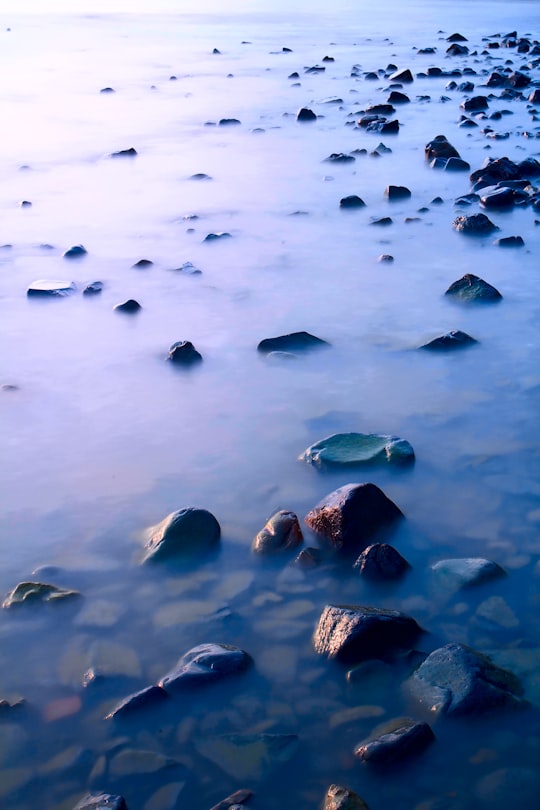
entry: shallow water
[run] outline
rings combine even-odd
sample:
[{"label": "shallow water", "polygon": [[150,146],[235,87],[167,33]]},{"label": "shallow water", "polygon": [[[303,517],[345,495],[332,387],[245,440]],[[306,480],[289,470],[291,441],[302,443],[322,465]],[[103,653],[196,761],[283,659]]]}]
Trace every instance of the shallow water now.
[{"label": "shallow water", "polygon": [[[256,789],[256,808],[317,804],[332,781],[360,791],[372,810],[389,806],[411,810],[430,797],[448,795],[456,807],[484,806],[483,778],[505,766],[535,767],[539,745],[536,710],[467,724],[436,723],[437,745],[388,779],[364,770],[351,750],[378,723],[413,710],[400,690],[404,669],[366,684],[346,685],[343,670],[316,658],[310,634],[322,607],[332,601],[384,605],[410,612],[427,631],[423,651],[455,639],[521,662],[527,697],[538,706],[538,529],[539,513],[538,228],[532,208],[492,214],[502,236],[521,234],[525,248],[503,251],[489,238],[470,240],[452,230],[456,197],[469,191],[468,175],[433,172],[424,161],[424,144],[442,132],[475,170],[487,156],[539,157],[538,127],[522,102],[491,102],[490,107],[514,112],[488,124],[510,136],[501,142],[456,126],[464,94],[444,89],[449,78],[418,79],[405,89],[413,103],[399,108],[400,135],[380,137],[345,124],[367,105],[385,100],[389,82],[351,78],[352,64],[367,72],[393,64],[419,73],[432,65],[489,70],[511,57],[518,68],[528,57],[504,48],[481,57],[445,58],[445,36],[459,29],[481,51],[483,36],[513,30],[539,38],[536,3],[417,4],[370,16],[343,3],[339,15],[323,9],[211,15],[28,15],[1,20],[0,79],[5,119],[2,154],[0,296],[4,383],[19,387],[0,391],[2,435],[0,585],[3,594],[42,564],[63,566],[55,581],[82,590],[80,604],[0,612],[0,696],[24,695],[32,708],[32,718],[2,720],[0,755],[8,807],[71,808],[87,788],[90,770],[112,741],[126,734],[137,748],[162,752],[190,764],[189,804],[202,810],[243,785]],[[414,566],[411,576],[391,590],[368,587],[347,571],[325,568],[303,574],[280,561],[261,564],[250,557],[250,541],[274,510],[286,507],[302,517],[324,494],[355,479],[376,482],[408,516],[392,540]],[[239,682],[206,692],[186,709],[117,731],[101,719],[114,701],[160,677],[189,646],[209,640],[238,643],[254,656],[256,671]],[[223,528],[222,552],[196,568],[140,569],[136,564],[143,528],[188,504],[211,509]],[[308,445],[332,432],[349,431],[396,433],[412,442],[418,461],[412,469],[320,473],[296,460]],[[261,731],[299,733],[300,749],[275,779],[232,780],[201,756],[194,741],[211,732]],[[508,578],[463,597],[438,592],[427,566],[445,556],[487,556],[507,568]],[[255,351],[262,338],[304,329],[329,341],[332,348],[288,361],[268,360]],[[460,308],[442,294],[464,272],[475,272],[497,287],[505,299],[495,307]],[[449,329],[463,329],[481,342],[467,352],[440,356],[413,349]],[[74,280],[80,292],[59,300],[27,299],[26,287],[39,277]],[[164,361],[171,342],[189,338],[205,358],[199,367],[180,373]],[[490,596],[503,596],[518,622],[510,627],[488,624],[476,615],[478,605]],[[94,655],[120,676],[108,687],[83,690],[79,684]],[[410,187],[412,199],[389,204],[383,193],[388,183]],[[88,752],[70,768],[50,762],[73,745]],[[352,165],[322,163],[330,153],[366,149]],[[114,305],[133,296],[143,307],[135,317],[113,312]],[[360,211],[341,211],[339,199],[358,193],[367,204]],[[314,124],[299,125],[294,115],[305,104],[322,116]],[[337,711],[365,705],[364,718],[337,723]],[[130,810],[142,809],[154,788],[127,796]],[[89,253],[78,261],[61,258],[64,250],[82,242]],[[303,73],[327,54],[336,58],[321,75]],[[99,278],[105,286],[101,295],[81,296],[84,285]],[[133,159],[110,159],[109,153],[133,146],[139,154]],[[189,260],[203,273],[189,277],[174,270]],[[204,126],[227,116],[241,119],[237,127]],[[371,225],[372,216],[392,216],[388,229]],[[393,151],[378,158],[369,155],[382,140]],[[205,234],[223,231],[232,238],[208,244]],[[437,55],[419,55],[412,47],[437,46]],[[489,806],[503,807],[507,797],[501,789]],[[131,267],[142,257],[155,263],[145,270]],[[376,261],[383,252],[396,257],[391,265]],[[123,646],[103,653],[98,641]],[[286,77],[297,69],[300,87]],[[191,180],[200,171],[212,180]]]}]

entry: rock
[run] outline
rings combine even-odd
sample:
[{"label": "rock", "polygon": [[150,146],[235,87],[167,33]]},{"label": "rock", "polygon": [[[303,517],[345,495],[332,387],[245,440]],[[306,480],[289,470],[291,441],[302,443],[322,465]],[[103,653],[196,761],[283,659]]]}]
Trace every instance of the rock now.
[{"label": "rock", "polygon": [[385,188],[385,196],[390,200],[399,200],[406,199],[411,197],[411,192],[408,188],[403,186],[398,186],[390,185]]},{"label": "rock", "polygon": [[218,232],[216,233],[210,233],[204,238],[204,242],[216,241],[224,239],[231,238],[231,234],[227,232]]},{"label": "rock", "polygon": [[148,259],[142,258],[133,264],[132,267],[134,269],[145,269],[150,267],[153,266],[154,262],[153,261]]},{"label": "rock", "polygon": [[382,254],[378,256],[377,261],[381,263],[391,263],[394,261],[394,257],[392,255],[388,254]]},{"label": "rock", "polygon": [[273,553],[293,550],[303,543],[303,538],[297,516],[293,512],[282,510],[272,516],[267,522],[262,530],[258,533],[254,539],[251,547],[253,552],[263,554]]},{"label": "rock", "polygon": [[354,466],[375,461],[385,461],[393,463],[407,463],[414,460],[414,451],[409,442],[394,436],[388,435],[353,433],[338,433],[325,438],[307,448],[298,459],[322,467],[326,465]]},{"label": "rock", "polygon": [[82,245],[75,245],[70,248],[64,252],[63,257],[69,259],[79,258],[87,254],[86,248]]},{"label": "rock", "polygon": [[313,121],[317,119],[317,115],[309,108],[301,108],[297,114],[296,120],[300,122],[304,122]]},{"label": "rock", "polygon": [[461,103],[460,108],[466,111],[471,112],[479,112],[483,111],[487,109],[489,105],[489,101],[487,97],[483,96],[475,96],[465,100]]},{"label": "rock", "polygon": [[407,95],[396,90],[393,90],[389,95],[387,100],[389,104],[401,104],[410,103],[410,99]]},{"label": "rock", "polygon": [[414,81],[412,73],[409,69],[406,69],[401,71],[397,71],[391,74],[388,78],[390,82],[411,83]]},{"label": "rock", "polygon": [[528,101],[534,104],[539,104],[540,102],[540,88],[537,88],[532,91],[528,98]]},{"label": "rock", "polygon": [[355,162],[354,156],[348,154],[340,153],[331,153],[328,157],[324,159],[324,162],[329,162],[335,164],[342,164]]},{"label": "rock", "polygon": [[252,663],[252,657],[240,648],[230,645],[218,643],[205,643],[191,649],[181,657],[173,669],[161,678],[158,685],[167,691],[202,686],[245,671]]},{"label": "rock", "polygon": [[326,605],[320,617],[313,638],[315,652],[349,665],[374,658],[384,658],[400,650],[409,649],[419,636],[422,631],[414,619],[402,612],[358,605]]},{"label": "rock", "polygon": [[234,118],[223,118],[218,121],[218,125],[221,126],[231,126],[240,125],[241,123],[242,122],[238,119]]},{"label": "rock", "polygon": [[88,284],[83,290],[83,295],[93,295],[101,293],[103,289],[103,283],[99,281],[95,281]]},{"label": "rock", "polygon": [[31,208],[32,206],[32,202],[27,200],[23,200],[19,203],[19,207],[22,208]]},{"label": "rock", "polygon": [[402,718],[393,721],[377,731],[377,735],[358,744],[354,750],[354,755],[364,762],[385,765],[415,754],[419,754],[436,739],[430,726],[424,722],[417,722],[409,718]]},{"label": "rock", "polygon": [[487,158],[481,168],[471,173],[470,177],[474,190],[476,191],[487,186],[494,186],[501,182],[517,180],[522,179],[522,171],[518,165],[506,157],[495,159]]},{"label": "rock", "polygon": [[421,346],[420,348],[435,351],[451,351],[467,347],[479,342],[466,333],[459,330],[453,330],[446,334],[440,336]]},{"label": "rock", "polygon": [[468,55],[469,51],[468,47],[457,43],[454,43],[446,50],[446,54],[450,56],[459,56]]},{"label": "rock", "polygon": [[25,603],[40,602],[56,602],[80,596],[78,591],[62,588],[52,584],[39,582],[21,582],[8,594],[2,603],[2,608],[8,608]]},{"label": "rock", "polygon": [[340,200],[340,208],[346,208],[348,209],[365,207],[365,203],[359,196],[355,195],[350,195],[345,197]]},{"label": "rock", "polygon": [[335,550],[344,553],[357,553],[367,546],[372,537],[404,517],[400,509],[374,483],[347,484],[330,493],[309,512],[305,519],[308,526],[317,534],[325,538]]},{"label": "rock", "polygon": [[375,218],[371,220],[370,224],[372,225],[383,226],[388,226],[394,223],[391,217],[382,217],[380,218]]},{"label": "rock", "polygon": [[446,160],[444,167],[444,171],[470,171],[470,164],[460,158],[455,157],[451,157]]},{"label": "rock", "polygon": [[452,224],[457,231],[468,235],[488,235],[499,229],[485,214],[478,213],[469,216],[461,215],[456,218]]},{"label": "rock", "polygon": [[142,709],[153,707],[160,704],[169,697],[167,692],[159,686],[152,685],[128,696],[115,706],[105,717],[105,719],[117,719],[137,712]]},{"label": "rock", "polygon": [[321,550],[315,547],[305,547],[300,552],[295,559],[294,561],[299,567],[308,569],[316,567],[322,562],[323,556]]},{"label": "rock", "polygon": [[325,796],[323,810],[369,810],[368,806],[364,800],[357,794],[353,791],[345,787],[339,785],[333,784],[328,789]]},{"label": "rock", "polygon": [[107,94],[113,93],[116,91],[111,87],[105,87],[99,90],[100,93]]},{"label": "rock", "polygon": [[495,625],[501,628],[512,629],[519,626],[519,621],[514,612],[505,600],[500,596],[492,596],[481,603],[475,613],[475,617],[483,621],[484,625],[487,624],[492,626]]},{"label": "rock", "polygon": [[140,304],[134,299],[129,299],[124,302],[118,304],[113,307],[114,310],[120,312],[128,314],[132,314],[138,312],[142,308]]},{"label": "rock", "polygon": [[397,119],[390,121],[384,119],[375,120],[368,123],[366,129],[370,132],[374,132],[382,134],[397,134],[399,131],[399,122]]},{"label": "rock", "polygon": [[88,793],[74,806],[73,810],[127,810],[127,805],[124,798],[119,795],[114,795],[102,793],[94,794]]},{"label": "rock", "polygon": [[327,342],[305,331],[301,331],[272,338],[263,339],[257,346],[257,350],[262,353],[267,354],[274,351],[281,351],[289,352],[305,351],[330,345]]},{"label": "rock", "polygon": [[190,507],[181,509],[170,514],[155,526],[148,530],[148,540],[145,547],[146,551],[143,562],[168,559],[172,557],[204,552],[214,548],[219,542],[221,530],[219,524],[214,515],[204,509]]},{"label": "rock", "polygon": [[4,699],[0,699],[0,717],[4,717],[9,714],[14,710],[16,711],[27,706],[27,701],[22,697],[12,700]]},{"label": "rock", "polygon": [[131,147],[126,149],[121,150],[111,153],[110,158],[121,158],[126,157],[128,158],[137,156],[137,152],[135,148]]},{"label": "rock", "polygon": [[27,290],[27,297],[34,297],[38,296],[42,297],[63,297],[72,294],[77,289],[73,282],[66,281],[39,279],[31,283]]},{"label": "rock", "polygon": [[495,240],[494,244],[500,247],[506,248],[519,247],[523,247],[525,243],[521,236],[508,236],[510,237],[505,237]]},{"label": "rock", "polygon": [[298,738],[296,734],[247,733],[249,734],[227,734],[196,741],[195,745],[198,752],[236,780],[252,780],[259,781],[266,777],[280,764],[286,762],[292,758],[296,752],[298,745]]},{"label": "rock", "polygon": [[210,180],[213,178],[212,177],[205,173],[196,173],[192,175],[191,175],[189,179],[200,181],[206,180]]},{"label": "rock", "polygon": [[241,789],[236,791],[212,807],[211,810],[229,810],[235,806],[242,805],[246,802],[253,796],[253,792],[249,789]]},{"label": "rock", "polygon": [[189,261],[182,264],[182,265],[174,269],[175,272],[180,272],[186,275],[199,275],[203,272],[195,266]]},{"label": "rock", "polygon": [[170,346],[167,359],[172,362],[178,365],[189,366],[201,362],[203,358],[201,354],[197,351],[192,343],[184,340],[185,341],[177,341]]},{"label": "rock", "polygon": [[502,209],[512,207],[515,202],[515,196],[513,188],[504,187],[490,188],[484,188],[483,193],[480,198],[480,202],[483,207],[488,208]]},{"label": "rock", "polygon": [[478,585],[503,577],[507,574],[502,567],[492,561],[480,558],[458,558],[441,560],[431,566],[431,570],[437,575],[437,579],[443,586],[460,589]]},{"label": "rock", "polygon": [[371,580],[391,580],[401,578],[411,566],[393,546],[382,543],[371,545],[363,551],[354,564],[354,568],[358,571],[361,576]]},{"label": "rock", "polygon": [[447,159],[455,157],[456,158],[460,158],[458,151],[450,144],[444,135],[437,135],[434,139],[426,144],[425,149],[425,158],[430,161],[436,158],[442,158]]},{"label": "rock", "polygon": [[455,716],[461,716],[482,713],[493,709],[507,707],[517,708],[526,704],[521,697],[522,691],[519,679],[512,673],[495,666],[488,657],[462,644],[451,643],[432,652],[406,682],[413,696],[433,713],[440,713]]},{"label": "rock", "polygon": [[502,295],[496,288],[474,274],[467,273],[460,279],[450,285],[445,294],[464,302],[486,302],[490,303],[502,300]]},{"label": "rock", "polygon": [[468,41],[466,37],[465,37],[459,33],[454,33],[446,38],[446,41],[451,42],[464,42]]}]

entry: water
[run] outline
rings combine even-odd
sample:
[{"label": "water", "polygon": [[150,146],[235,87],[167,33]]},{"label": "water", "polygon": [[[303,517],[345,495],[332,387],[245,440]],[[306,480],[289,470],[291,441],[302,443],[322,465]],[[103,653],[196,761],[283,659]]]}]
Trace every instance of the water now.
[{"label": "water", "polygon": [[[344,671],[315,658],[309,639],[321,609],[328,601],[367,603],[405,609],[428,630],[424,651],[455,639],[503,656],[525,677],[526,696],[538,705],[538,398],[538,254],[540,232],[530,208],[492,215],[502,236],[522,234],[526,248],[503,251],[489,239],[469,240],[453,231],[454,199],[469,190],[467,176],[435,173],[424,162],[424,144],[442,132],[475,169],[488,156],[539,157],[536,125],[521,102],[491,102],[490,109],[509,108],[514,114],[488,123],[510,137],[499,142],[456,126],[463,94],[445,90],[447,79],[418,79],[406,91],[414,101],[396,112],[402,126],[398,137],[373,135],[344,124],[368,104],[385,100],[387,82],[350,78],[352,64],[371,71],[393,64],[418,72],[430,66],[492,68],[511,58],[519,67],[528,58],[505,49],[480,57],[445,59],[446,35],[459,30],[480,50],[483,36],[513,30],[539,37],[536,3],[418,3],[375,13],[344,3],[331,13],[321,3],[291,10],[272,4],[240,4],[225,15],[162,4],[155,14],[93,14],[2,15],[0,79],[4,110],[1,211],[0,290],[3,382],[19,389],[1,392],[3,541],[0,550],[0,587],[4,594],[42,563],[66,568],[55,580],[83,591],[81,605],[1,612],[0,695],[27,697],[32,716],[2,720],[3,796],[9,807],[71,808],[88,787],[91,768],[124,732],[135,748],[160,752],[190,764],[189,804],[204,810],[239,786],[255,787],[257,808],[318,804],[331,781],[346,784],[363,794],[372,810],[390,805],[411,810],[430,797],[448,795],[456,808],[488,800],[481,780],[504,766],[534,767],[538,759],[537,710],[465,724],[436,723],[437,746],[386,780],[361,768],[351,749],[380,722],[413,711],[399,687],[406,673],[398,668],[368,685],[345,686]],[[293,509],[301,518],[326,492],[352,480],[371,480],[383,488],[408,517],[393,540],[414,567],[412,575],[393,589],[369,588],[343,569],[295,573],[282,562],[256,563],[248,552],[252,537],[277,508]],[[191,646],[209,639],[239,644],[253,654],[257,670],[240,682],[211,690],[171,715],[116,731],[101,719],[114,701],[160,677]],[[216,558],[191,569],[142,570],[136,565],[143,529],[188,504],[211,509],[223,528],[222,550]],[[320,474],[296,461],[307,445],[334,431],[392,432],[411,441],[419,459],[412,470]],[[299,753],[272,778],[233,780],[201,756],[195,741],[213,732],[264,731],[299,734]],[[507,568],[508,579],[462,598],[437,593],[427,567],[442,556],[487,556]],[[255,351],[259,340],[303,328],[331,342],[332,349],[288,362],[268,362]],[[445,300],[444,290],[465,272],[476,272],[503,292],[504,301],[496,307],[468,310]],[[40,277],[104,283],[102,294],[49,301],[26,299],[27,286]],[[482,342],[461,355],[431,356],[412,349],[439,333],[460,328]],[[479,604],[492,595],[504,597],[519,623],[513,628],[489,625],[474,616]],[[203,365],[185,374],[164,362],[171,342],[189,338],[204,356]],[[330,153],[374,148],[382,140],[393,152],[341,166],[321,162]],[[118,675],[108,687],[83,690],[79,684],[85,668],[106,661]],[[145,807],[153,791],[175,779],[161,776],[127,797],[130,810]],[[360,719],[336,725],[339,710],[360,705],[379,707]],[[389,183],[410,187],[412,199],[390,204],[383,193]],[[133,296],[144,307],[134,318],[114,312],[112,306]],[[310,126],[296,124],[295,113],[305,104],[325,116]],[[355,193],[367,203],[361,211],[339,211],[339,198]],[[70,767],[53,760],[74,745],[88,752]],[[64,250],[82,242],[89,253],[78,262],[62,259]],[[335,57],[322,75],[303,74],[327,55]],[[173,271],[188,260],[203,271],[194,277]],[[238,127],[204,126],[227,116],[242,120]],[[386,229],[369,224],[372,217],[390,215],[395,223]],[[227,241],[203,243],[207,232],[231,232]],[[110,152],[133,147],[135,159],[109,159]],[[437,46],[437,55],[418,55],[413,47]],[[492,807],[505,806],[505,791],[497,790]],[[143,257],[155,263],[145,270],[131,267]],[[381,253],[394,254],[393,265],[376,261]],[[211,175],[209,182],[189,179],[197,171]],[[300,88],[286,77],[294,70],[300,72]],[[123,646],[103,653],[100,642]]]}]

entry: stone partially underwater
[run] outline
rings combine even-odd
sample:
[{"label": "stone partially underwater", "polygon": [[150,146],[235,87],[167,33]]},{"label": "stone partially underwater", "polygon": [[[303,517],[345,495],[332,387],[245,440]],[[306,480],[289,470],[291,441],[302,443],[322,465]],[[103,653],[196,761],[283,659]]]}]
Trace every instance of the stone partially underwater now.
[{"label": "stone partially underwater", "polygon": [[331,435],[317,442],[306,449],[298,459],[319,467],[330,466],[355,466],[378,461],[394,464],[409,464],[415,460],[414,450],[409,442],[396,436],[375,434],[351,433],[340,433]]}]

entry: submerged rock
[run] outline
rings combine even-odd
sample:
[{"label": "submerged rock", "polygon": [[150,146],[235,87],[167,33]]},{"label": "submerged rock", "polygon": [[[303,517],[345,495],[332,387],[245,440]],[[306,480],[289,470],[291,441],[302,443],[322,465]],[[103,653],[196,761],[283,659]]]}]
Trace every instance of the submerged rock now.
[{"label": "submerged rock", "polygon": [[459,330],[454,330],[444,335],[440,336],[421,346],[420,348],[432,351],[452,351],[470,346],[479,342],[466,333]]},{"label": "submerged rock", "polygon": [[331,153],[328,157],[324,159],[324,162],[337,163],[343,164],[355,162],[355,157],[351,155],[343,153]]},{"label": "submerged rock", "polygon": [[88,793],[74,806],[73,810],[128,810],[126,802],[123,796],[103,793],[95,794]]},{"label": "submerged rock", "polygon": [[469,235],[488,235],[499,229],[485,214],[479,213],[468,216],[464,215],[458,216],[452,223],[453,227],[459,232]]},{"label": "submerged rock", "polygon": [[409,679],[407,684],[414,697],[421,703],[429,708],[431,712],[457,716],[479,714],[496,708],[509,707],[516,708],[525,705],[519,680],[514,674],[498,667],[486,656],[465,645],[452,643],[433,651]]},{"label": "submerged rock", "polygon": [[397,651],[410,648],[422,631],[416,621],[411,617],[401,612],[368,606],[350,605],[326,605],[320,617],[313,638],[315,651],[330,658],[334,658],[346,664],[352,664],[374,658],[383,658]]},{"label": "submerged rock", "polygon": [[502,300],[502,295],[497,289],[479,277],[473,274],[467,273],[460,279],[452,283],[444,294],[465,302],[496,302]]},{"label": "submerged rock", "polygon": [[407,560],[390,544],[374,544],[365,549],[355,562],[353,567],[358,571],[360,575],[372,580],[392,580],[401,578],[407,571],[411,567]]},{"label": "submerged rock", "polygon": [[325,796],[323,810],[369,810],[368,806],[364,800],[355,792],[345,787],[339,785],[333,784],[328,789]]},{"label": "submerged rock", "polygon": [[167,359],[172,362],[179,365],[189,366],[201,362],[203,358],[201,354],[197,351],[192,343],[184,340],[185,341],[177,341],[170,346]]},{"label": "submerged rock", "polygon": [[414,460],[414,451],[409,442],[398,437],[389,435],[353,433],[339,433],[327,437],[312,445],[306,449],[299,459],[320,467],[327,465],[346,466],[353,466],[376,461],[385,461],[391,463],[408,463]]},{"label": "submerged rock", "polygon": [[198,752],[218,766],[222,770],[237,780],[254,780],[258,781],[269,775],[279,764],[289,761],[294,755],[298,747],[298,736],[294,734],[273,734],[269,733],[237,734],[233,733],[199,740],[195,744]]},{"label": "submerged rock", "polygon": [[21,582],[8,594],[2,603],[2,608],[8,608],[25,603],[40,602],[55,602],[80,596],[80,592],[73,590],[62,588],[52,584],[39,582]]},{"label": "submerged rock", "polygon": [[143,562],[166,559],[187,554],[204,552],[216,546],[219,541],[221,532],[219,523],[211,513],[204,509],[190,507],[181,509],[170,514],[158,524],[149,530],[149,538],[145,547],[146,551]]},{"label": "submerged rock", "polygon": [[317,534],[325,538],[335,550],[345,553],[352,553],[360,551],[368,545],[371,538],[381,530],[388,527],[404,517],[400,509],[374,483],[347,484],[330,493],[309,512],[305,519],[308,526]]},{"label": "submerged rock", "polygon": [[56,280],[40,279],[31,283],[27,290],[27,297],[39,296],[42,297],[64,297],[75,292],[76,288],[74,282]]},{"label": "submerged rock", "polygon": [[245,671],[252,663],[252,657],[240,648],[230,645],[218,643],[207,643],[196,646],[183,655],[173,669],[161,678],[158,685],[167,691],[202,686]]},{"label": "submerged rock", "polygon": [[214,232],[207,234],[203,241],[205,242],[216,241],[231,238],[231,234],[228,232]]},{"label": "submerged rock", "polygon": [[309,350],[330,345],[326,341],[315,336],[305,331],[301,331],[272,338],[263,339],[257,346],[258,351],[266,354],[276,351],[284,351],[292,352]]},{"label": "submerged rock", "polygon": [[281,510],[272,516],[267,522],[264,527],[255,537],[252,544],[252,551],[256,553],[266,554],[293,550],[303,543],[303,538],[298,519],[295,513],[289,511]]},{"label": "submerged rock", "polygon": [[465,588],[485,583],[505,576],[506,572],[503,568],[494,562],[480,558],[460,558],[442,560],[432,565],[431,570],[436,574],[439,581],[445,586],[455,588]]},{"label": "submerged rock", "polygon": [[387,764],[421,752],[436,739],[430,726],[424,722],[417,722],[409,718],[400,718],[380,729],[377,735],[358,744],[354,750],[354,755],[364,762],[376,764]]},{"label": "submerged rock", "polygon": [[111,710],[105,717],[105,719],[115,719],[127,716],[142,709],[149,708],[159,704],[166,700],[168,696],[166,691],[159,686],[152,685],[126,697]]}]

